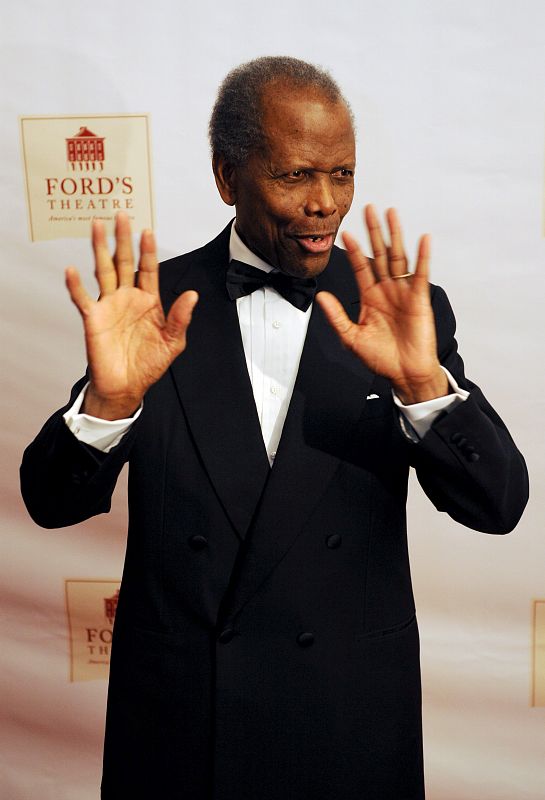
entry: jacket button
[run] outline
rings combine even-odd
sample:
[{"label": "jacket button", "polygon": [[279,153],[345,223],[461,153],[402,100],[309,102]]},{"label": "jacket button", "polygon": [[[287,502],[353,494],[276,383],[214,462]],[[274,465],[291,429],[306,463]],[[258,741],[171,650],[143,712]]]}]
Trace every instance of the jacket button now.
[{"label": "jacket button", "polygon": [[193,550],[198,551],[203,549],[208,546],[208,541],[205,536],[199,535],[194,535],[189,538],[188,542],[190,546]]},{"label": "jacket button", "polygon": [[302,647],[306,647],[311,646],[314,642],[314,634],[310,632],[303,632],[297,636],[297,643]]},{"label": "jacket button", "polygon": [[450,440],[453,444],[458,444],[461,439],[463,438],[463,436],[460,432],[456,432],[451,435]]},{"label": "jacket button", "polygon": [[471,462],[477,462],[480,458],[480,454],[476,452],[470,452],[466,454],[466,456],[467,460]]},{"label": "jacket button", "polygon": [[342,536],[339,534],[333,534],[326,537],[326,544],[328,548],[333,549],[340,547],[342,540]]},{"label": "jacket button", "polygon": [[218,639],[219,643],[225,644],[231,641],[235,633],[234,628],[226,628],[219,634]]}]

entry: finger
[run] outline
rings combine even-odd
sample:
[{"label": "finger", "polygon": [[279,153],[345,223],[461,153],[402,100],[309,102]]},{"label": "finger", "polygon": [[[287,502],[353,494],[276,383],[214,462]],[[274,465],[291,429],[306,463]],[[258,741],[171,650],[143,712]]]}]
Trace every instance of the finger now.
[{"label": "finger", "polygon": [[82,284],[80,276],[77,270],[73,267],[68,267],[65,271],[65,282],[72,301],[76,306],[82,316],[85,316],[94,302],[85,289]]},{"label": "finger", "polygon": [[165,332],[165,336],[169,344],[176,353],[182,352],[186,344],[186,335],[187,329],[191,321],[193,310],[199,299],[197,292],[191,290],[185,292],[175,301],[170,310],[166,321]]},{"label": "finger", "polygon": [[389,275],[387,253],[379,220],[373,205],[367,205],[365,208],[365,219],[369,235],[369,238],[374,259],[373,269],[378,280],[386,279]]},{"label": "finger", "polygon": [[140,260],[138,270],[138,287],[145,291],[153,294],[157,294],[159,290],[158,272],[159,268],[157,258],[155,240],[152,230],[146,230],[142,232],[140,246]]},{"label": "finger", "polygon": [[369,260],[362,251],[354,237],[350,234],[343,232],[342,239],[345,246],[348,258],[352,267],[361,298],[366,289],[375,284],[375,277]]},{"label": "finger", "polygon": [[336,332],[345,346],[351,348],[354,340],[357,326],[350,320],[343,307],[337,298],[329,292],[321,291],[316,295],[316,299],[321,307],[329,323]]},{"label": "finger", "polygon": [[431,246],[431,238],[429,234],[425,234],[420,238],[418,246],[417,261],[415,271],[411,279],[411,284],[414,289],[424,289],[428,292],[429,269]]},{"label": "finger", "polygon": [[116,244],[116,249],[114,257],[114,261],[117,272],[119,286],[126,286],[130,287],[134,286],[134,270],[135,272],[132,242],[132,234],[128,215],[123,212],[119,212],[116,216],[115,230]]},{"label": "finger", "polygon": [[101,296],[110,294],[116,290],[118,284],[116,271],[108,247],[107,239],[104,224],[98,220],[94,220],[92,224],[92,244],[95,260],[95,274],[99,287]]},{"label": "finger", "polygon": [[397,213],[395,209],[391,208],[386,211],[386,218],[390,234],[390,247],[388,250],[388,255],[389,271],[391,276],[400,275],[405,274],[408,270],[408,263],[405,252],[402,237],[402,232]]}]

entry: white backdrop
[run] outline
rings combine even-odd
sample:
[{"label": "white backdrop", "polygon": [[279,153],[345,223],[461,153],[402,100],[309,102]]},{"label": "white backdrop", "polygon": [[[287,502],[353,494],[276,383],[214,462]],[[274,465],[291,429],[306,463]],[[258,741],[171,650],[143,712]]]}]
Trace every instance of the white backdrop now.
[{"label": "white backdrop", "polygon": [[46,533],[29,520],[19,497],[17,469],[23,448],[51,412],[61,404],[85,365],[80,323],[63,287],[63,267],[76,262],[93,288],[90,250],[84,239],[29,243],[20,153],[18,114],[151,113],[158,240],[164,258],[208,242],[231,216],[215,192],[205,132],[216,89],[229,67],[260,54],[290,54],[329,67],[352,103],[358,125],[357,197],[344,226],[362,236],[360,209],[365,202],[398,206],[411,253],[420,232],[433,233],[432,279],[446,288],[457,315],[460,345],[469,376],[476,379],[506,421],[527,458],[532,480],[533,500],[516,532],[508,537],[490,537],[465,530],[434,510],[414,483],[409,502],[412,561],[422,640],[425,740],[428,796],[431,800],[543,800],[545,796],[545,708],[531,708],[531,600],[545,597],[544,486],[544,281],[545,5],[540,1],[393,0],[389,2],[276,0],[272,5],[239,0],[225,4],[202,0],[190,7],[174,0],[69,3],[58,0],[27,0],[2,17],[0,63],[4,83],[0,133],[2,160],[2,420],[2,610],[4,639],[0,675],[5,688],[0,796],[6,800],[98,800],[106,682],[69,683],[64,579],[120,576],[125,541],[125,494],[119,485],[111,514],[70,529]]}]

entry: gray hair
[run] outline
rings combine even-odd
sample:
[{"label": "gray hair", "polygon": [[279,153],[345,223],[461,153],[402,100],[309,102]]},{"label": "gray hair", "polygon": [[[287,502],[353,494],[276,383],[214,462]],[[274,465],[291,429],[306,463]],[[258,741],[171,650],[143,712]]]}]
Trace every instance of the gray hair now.
[{"label": "gray hair", "polygon": [[345,104],[353,123],[353,116],[349,105],[343,96],[338,85],[326,70],[296,58],[281,56],[264,56],[243,64],[230,71],[220,86],[209,124],[209,137],[213,156],[221,156],[234,167],[244,164],[250,155],[260,149],[264,143],[265,136],[262,126],[262,109],[261,98],[265,87],[272,82],[282,82],[301,87],[307,87],[320,92],[333,103],[341,102]]}]

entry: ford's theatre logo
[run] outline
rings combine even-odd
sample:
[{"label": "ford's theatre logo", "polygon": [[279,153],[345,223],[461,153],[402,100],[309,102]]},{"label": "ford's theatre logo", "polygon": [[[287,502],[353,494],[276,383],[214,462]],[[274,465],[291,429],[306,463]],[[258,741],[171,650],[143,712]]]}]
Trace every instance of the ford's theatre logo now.
[{"label": "ford's theatre logo", "polygon": [[119,589],[113,596],[109,598],[104,598],[104,603],[105,615],[109,622],[111,626],[113,626],[118,603]]},{"label": "ford's theatre logo", "polygon": [[[133,201],[131,197],[133,190],[133,180],[131,176],[109,176],[101,175],[97,177],[88,174],[79,176],[49,177],[45,178],[47,199],[50,210],[101,211],[110,209],[115,212],[120,210],[129,211],[133,209]],[[81,126],[77,134],[65,140],[68,165],[72,172],[97,172],[104,170],[105,152],[105,137],[99,137],[85,126]],[[80,219],[90,222],[92,215]]]},{"label": "ford's theatre logo", "polygon": [[119,590],[119,581],[103,580],[71,579],[65,581],[66,602],[70,641],[70,680],[75,681],[84,681],[96,679],[107,679],[109,670],[114,621],[117,609]]},{"label": "ford's theatre logo", "polygon": [[129,214],[134,230],[153,227],[153,210],[148,115],[98,115],[54,117],[21,117],[22,147],[29,215],[31,240],[89,236],[91,221],[96,218],[102,220],[111,234],[116,214],[121,210]]},{"label": "ford's theatre logo", "polygon": [[103,663],[109,663],[110,649],[113,632],[113,627],[117,606],[119,591],[118,589],[113,596],[108,598],[103,599],[104,616],[108,624],[95,627],[86,627],[87,639],[87,648],[90,658],[89,663],[102,663],[95,660],[98,658],[106,657],[109,661]]},{"label": "ford's theatre logo", "polygon": [[88,170],[103,169],[104,155],[104,138],[99,137],[83,125],[77,134],[73,137],[66,139],[68,162],[74,171],[78,166],[81,171],[84,168]]}]

